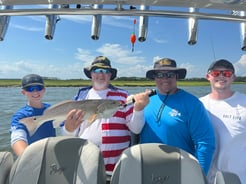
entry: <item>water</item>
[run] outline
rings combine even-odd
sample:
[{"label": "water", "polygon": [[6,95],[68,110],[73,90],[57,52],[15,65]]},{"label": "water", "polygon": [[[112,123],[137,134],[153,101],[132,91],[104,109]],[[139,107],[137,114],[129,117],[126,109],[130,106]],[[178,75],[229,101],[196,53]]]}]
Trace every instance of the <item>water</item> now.
[{"label": "water", "polygon": [[[1,106],[0,114],[0,151],[11,151],[10,144],[10,140],[9,127],[11,116],[21,107],[25,105],[26,101],[26,97],[21,94],[21,89],[18,87],[7,87],[1,88],[0,86],[0,108]],[[77,93],[78,89],[77,87],[49,87],[46,89],[46,93],[44,97],[44,102],[49,102],[47,103],[53,104],[65,100],[70,100]],[[181,88],[193,94],[198,97],[203,96],[211,91],[209,86],[199,86],[197,87],[183,87]],[[140,92],[145,91],[145,89],[152,89],[149,87],[123,87],[127,90],[132,94]],[[246,85],[233,85],[233,89],[241,92],[246,94]]]}]

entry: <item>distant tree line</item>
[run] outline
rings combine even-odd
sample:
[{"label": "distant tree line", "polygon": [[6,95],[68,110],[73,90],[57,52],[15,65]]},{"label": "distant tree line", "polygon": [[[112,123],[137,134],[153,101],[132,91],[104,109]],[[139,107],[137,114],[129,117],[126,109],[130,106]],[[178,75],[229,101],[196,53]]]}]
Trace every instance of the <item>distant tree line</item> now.
[{"label": "distant tree line", "polygon": [[[118,77],[115,79],[113,80],[120,81],[150,81],[149,79],[142,77]],[[187,78],[182,80],[185,81],[192,81],[203,82],[208,80],[205,78],[199,78],[193,77],[195,78]],[[237,76],[236,80],[234,81],[237,82],[246,82],[246,76]],[[59,78],[53,77],[43,77],[44,79],[49,80],[60,80]],[[71,80],[79,80],[77,79],[68,79]],[[82,80],[89,80],[87,79],[79,79]]]},{"label": "distant tree line", "polygon": [[[123,81],[141,81],[146,80],[144,81],[148,80],[146,81],[150,80],[142,77],[119,77],[114,80]],[[194,81],[203,82],[208,80],[205,78],[186,78],[188,79],[184,79],[184,81]],[[246,82],[246,76],[237,76],[236,80],[234,81],[237,82]]]},{"label": "distant tree line", "polygon": [[246,82],[246,77],[242,76],[237,76],[236,80],[234,81],[239,82]]}]

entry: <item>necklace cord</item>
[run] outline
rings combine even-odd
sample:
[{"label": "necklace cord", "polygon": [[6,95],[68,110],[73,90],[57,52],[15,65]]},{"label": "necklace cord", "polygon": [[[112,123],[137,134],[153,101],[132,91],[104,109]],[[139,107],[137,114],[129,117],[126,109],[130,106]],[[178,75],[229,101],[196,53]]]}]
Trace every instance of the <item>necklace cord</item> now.
[{"label": "necklace cord", "polygon": [[156,118],[156,123],[157,121],[158,125],[160,125],[160,121],[162,113],[166,105],[166,103],[165,103],[169,95],[169,91],[162,102],[162,104],[158,111]]}]

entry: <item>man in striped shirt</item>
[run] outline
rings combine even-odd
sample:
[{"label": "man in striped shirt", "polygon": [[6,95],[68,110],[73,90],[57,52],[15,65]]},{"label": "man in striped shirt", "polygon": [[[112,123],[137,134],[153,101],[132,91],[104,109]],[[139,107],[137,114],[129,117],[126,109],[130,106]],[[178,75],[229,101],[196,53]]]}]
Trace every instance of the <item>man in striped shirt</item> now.
[{"label": "man in striped shirt", "polygon": [[[107,175],[111,175],[115,165],[119,158],[123,150],[124,150],[130,146],[131,133],[139,134],[144,125],[144,121],[143,110],[149,100],[148,94],[147,92],[134,95],[135,104],[129,105],[115,113],[113,117],[106,119],[98,119],[89,126],[86,121],[82,121],[84,113],[80,110],[73,110],[69,113],[65,122],[64,131],[66,135],[75,135],[81,138],[89,140],[98,146],[102,153],[104,160]],[[85,75],[92,80],[92,86],[81,88],[74,98],[75,100],[94,99],[109,99],[118,100],[125,103],[128,96],[129,95],[127,91],[116,87],[110,84],[110,81],[116,77],[117,73],[117,69],[111,67],[110,60],[106,57],[98,55],[89,67],[84,68]]]}]

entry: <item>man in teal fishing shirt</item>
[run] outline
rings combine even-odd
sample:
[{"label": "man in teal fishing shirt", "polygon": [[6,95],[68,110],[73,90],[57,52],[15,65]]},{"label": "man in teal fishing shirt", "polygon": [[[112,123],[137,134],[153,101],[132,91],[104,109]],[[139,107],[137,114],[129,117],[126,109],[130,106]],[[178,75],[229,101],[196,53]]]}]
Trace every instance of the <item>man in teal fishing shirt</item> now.
[{"label": "man in teal fishing shirt", "polygon": [[194,155],[198,160],[206,175],[208,172],[215,148],[215,140],[213,128],[206,110],[198,98],[187,92],[177,87],[177,80],[186,78],[186,68],[177,68],[175,60],[167,58],[163,58],[155,62],[154,67],[152,70],[147,71],[146,77],[152,80],[155,80],[157,94],[151,97],[149,103],[144,110],[145,124],[140,136],[140,143],[161,143],[180,148]]}]

